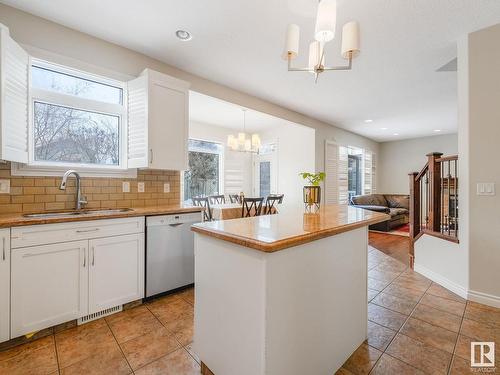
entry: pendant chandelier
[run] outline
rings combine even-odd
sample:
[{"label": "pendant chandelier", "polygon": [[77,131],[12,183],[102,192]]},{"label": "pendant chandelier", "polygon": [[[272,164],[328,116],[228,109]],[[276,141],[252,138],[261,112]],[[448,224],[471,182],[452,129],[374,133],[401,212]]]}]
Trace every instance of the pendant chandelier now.
[{"label": "pendant chandelier", "polygon": [[344,66],[333,66],[329,67],[325,66],[325,52],[324,48],[326,43],[334,39],[336,26],[336,0],[320,0],[318,5],[315,29],[314,40],[309,47],[309,62],[307,67],[301,68],[292,67],[292,60],[297,58],[299,50],[299,38],[300,30],[298,25],[294,24],[289,24],[287,29],[285,47],[283,58],[288,61],[288,71],[304,71],[314,73],[316,82],[317,82],[319,74],[325,71],[344,70],[351,70],[353,58],[359,54],[360,50],[359,24],[355,21],[347,22],[343,27],[342,34],[341,56],[349,62]]},{"label": "pendant chandelier", "polygon": [[250,138],[247,138],[246,129],[246,109],[242,109],[243,115],[243,132],[238,133],[236,136],[230,134],[227,139],[227,145],[230,150],[235,151],[255,153],[258,153],[261,145],[260,135],[256,134],[252,134]]}]

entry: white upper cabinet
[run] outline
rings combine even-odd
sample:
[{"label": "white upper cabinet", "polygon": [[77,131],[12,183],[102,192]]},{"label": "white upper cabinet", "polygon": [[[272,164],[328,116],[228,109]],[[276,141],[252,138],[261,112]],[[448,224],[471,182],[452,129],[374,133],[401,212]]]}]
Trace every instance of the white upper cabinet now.
[{"label": "white upper cabinet", "polygon": [[28,163],[28,99],[29,55],[10,37],[8,28],[0,24],[0,122],[0,159],[24,163]]},{"label": "white upper cabinet", "polygon": [[186,170],[188,153],[189,93],[189,83],[180,80],[152,70],[147,69],[142,72],[140,77],[129,82],[128,89],[128,168],[145,168],[175,170]]}]

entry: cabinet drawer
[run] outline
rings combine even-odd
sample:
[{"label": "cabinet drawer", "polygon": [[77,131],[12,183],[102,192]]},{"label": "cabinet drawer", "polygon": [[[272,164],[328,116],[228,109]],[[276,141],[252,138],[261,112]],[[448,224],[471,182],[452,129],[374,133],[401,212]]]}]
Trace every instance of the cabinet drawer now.
[{"label": "cabinet drawer", "polygon": [[46,224],[12,228],[11,233],[11,247],[16,248],[63,242],[106,237],[125,234],[141,233],[144,232],[144,217],[134,217],[130,218],[108,219],[52,224]]}]

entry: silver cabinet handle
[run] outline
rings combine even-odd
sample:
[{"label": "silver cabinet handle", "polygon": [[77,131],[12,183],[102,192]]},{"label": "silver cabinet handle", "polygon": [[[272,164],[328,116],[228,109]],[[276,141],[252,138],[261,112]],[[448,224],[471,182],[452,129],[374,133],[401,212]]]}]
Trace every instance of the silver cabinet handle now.
[{"label": "silver cabinet handle", "polygon": [[76,233],[81,233],[94,232],[99,230],[99,228],[92,228],[94,229],[82,230],[76,230]]},{"label": "silver cabinet handle", "polygon": [[92,248],[92,266],[96,265],[95,264],[95,250],[93,246]]},{"label": "silver cabinet handle", "polygon": [[85,249],[81,249],[84,251],[84,259],[83,266],[85,269],[86,265],[86,253]]},{"label": "silver cabinet handle", "polygon": [[184,223],[172,223],[174,224],[169,224],[170,227],[176,227],[181,225]]},{"label": "silver cabinet handle", "polygon": [[2,250],[3,248],[2,256],[2,260],[5,261],[6,259],[6,239],[4,236],[2,239]]},{"label": "silver cabinet handle", "polygon": [[150,149],[150,164],[154,163],[153,162],[153,149]]}]

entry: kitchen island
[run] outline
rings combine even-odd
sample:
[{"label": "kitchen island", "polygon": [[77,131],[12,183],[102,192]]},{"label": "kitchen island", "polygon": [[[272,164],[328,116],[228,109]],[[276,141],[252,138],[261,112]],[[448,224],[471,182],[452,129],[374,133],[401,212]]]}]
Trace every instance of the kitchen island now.
[{"label": "kitchen island", "polygon": [[194,348],[202,363],[202,373],[220,375],[292,375],[297,374],[332,375],[367,337],[367,269],[368,225],[387,220],[388,215],[347,206],[332,205],[323,207],[316,213],[304,213],[303,209],[272,215],[196,224],[192,226],[195,236],[195,290],[196,294]]}]

